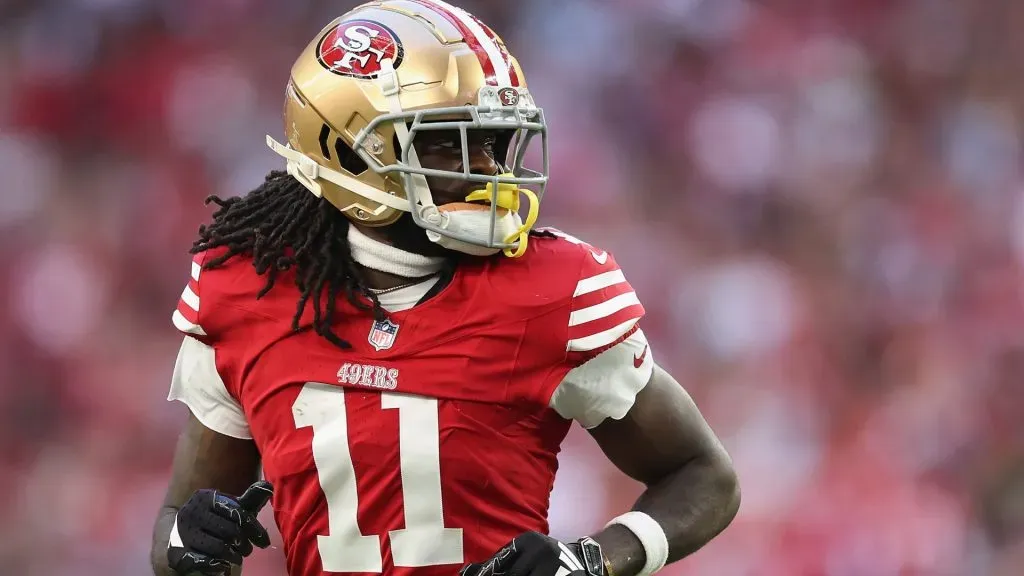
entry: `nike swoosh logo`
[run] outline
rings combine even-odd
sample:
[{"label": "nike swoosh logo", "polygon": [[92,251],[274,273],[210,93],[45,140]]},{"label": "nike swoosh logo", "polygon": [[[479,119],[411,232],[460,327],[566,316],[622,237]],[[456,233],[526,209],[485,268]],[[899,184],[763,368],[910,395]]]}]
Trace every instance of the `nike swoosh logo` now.
[{"label": "nike swoosh logo", "polygon": [[645,360],[649,346],[649,345],[644,348],[642,353],[638,356],[634,356],[633,363],[635,368],[640,368]]},{"label": "nike swoosh logo", "polygon": [[608,257],[608,253],[606,251],[602,251],[599,255],[591,250],[590,252],[593,257],[598,263],[598,264],[602,265],[606,263]]}]

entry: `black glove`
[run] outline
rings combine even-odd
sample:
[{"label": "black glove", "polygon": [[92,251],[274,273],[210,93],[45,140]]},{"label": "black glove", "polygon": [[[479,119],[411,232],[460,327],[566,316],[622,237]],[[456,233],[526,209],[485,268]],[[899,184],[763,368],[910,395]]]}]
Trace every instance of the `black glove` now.
[{"label": "black glove", "polygon": [[273,494],[272,486],[267,481],[259,481],[251,485],[238,499],[216,491],[206,489],[195,492],[178,511],[170,537],[167,554],[170,568],[182,575],[197,573],[209,576],[229,576],[232,564],[240,565],[243,558],[251,554],[254,545],[265,549],[270,543],[267,531],[257,520],[257,515]]},{"label": "black glove", "polygon": [[460,576],[605,576],[604,559],[599,544],[589,537],[581,539],[575,543],[564,543],[537,532],[527,532],[518,536],[485,562],[470,564],[460,570]]}]

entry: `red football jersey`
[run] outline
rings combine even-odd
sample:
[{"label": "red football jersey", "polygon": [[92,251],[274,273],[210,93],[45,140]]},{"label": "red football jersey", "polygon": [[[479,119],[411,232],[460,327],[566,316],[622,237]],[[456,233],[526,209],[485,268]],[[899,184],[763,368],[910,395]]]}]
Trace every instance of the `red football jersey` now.
[{"label": "red football jersey", "polygon": [[[547,513],[560,445],[571,423],[548,405],[566,373],[631,335],[644,310],[611,255],[564,235],[557,238],[535,237],[523,258],[464,259],[448,284],[432,298],[410,309],[389,314],[383,322],[339,299],[334,330],[353,347],[342,351],[309,329],[313,312],[307,309],[300,332],[290,330],[299,295],[290,274],[280,275],[273,290],[258,301],[255,296],[265,283],[247,258],[234,258],[220,268],[202,269],[204,254],[195,259],[192,278],[174,314],[174,325],[213,350],[209,368],[244,414],[244,424],[219,430],[242,438],[250,433],[262,454],[265,477],[276,487],[271,505],[284,540],[289,575],[298,576],[343,573],[452,576],[463,563],[484,560],[515,536],[529,529],[547,533]],[[215,416],[217,399],[206,393],[194,402],[209,403]]]}]

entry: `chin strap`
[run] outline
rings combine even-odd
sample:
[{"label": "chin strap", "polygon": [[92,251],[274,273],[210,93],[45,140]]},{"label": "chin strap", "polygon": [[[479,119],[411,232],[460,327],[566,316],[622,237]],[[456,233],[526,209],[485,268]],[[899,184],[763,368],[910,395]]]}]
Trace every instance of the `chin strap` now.
[{"label": "chin strap", "polygon": [[373,214],[379,214],[389,207],[406,212],[410,212],[410,206],[408,201],[386,193],[347,175],[321,165],[311,158],[287,145],[281,143],[268,135],[266,139],[268,147],[286,160],[286,171],[318,197],[322,197],[322,188],[317,179],[322,179],[367,198],[382,205]]}]

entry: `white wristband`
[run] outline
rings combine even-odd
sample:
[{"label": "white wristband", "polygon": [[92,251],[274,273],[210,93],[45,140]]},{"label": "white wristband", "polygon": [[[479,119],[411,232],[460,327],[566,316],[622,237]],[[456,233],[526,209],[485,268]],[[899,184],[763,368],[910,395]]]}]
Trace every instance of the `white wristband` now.
[{"label": "white wristband", "polygon": [[616,517],[608,523],[606,527],[616,524],[622,525],[631,531],[640,541],[645,552],[645,565],[637,576],[650,576],[662,569],[668,560],[669,548],[666,534],[658,522],[646,513],[638,511],[631,511]]}]

